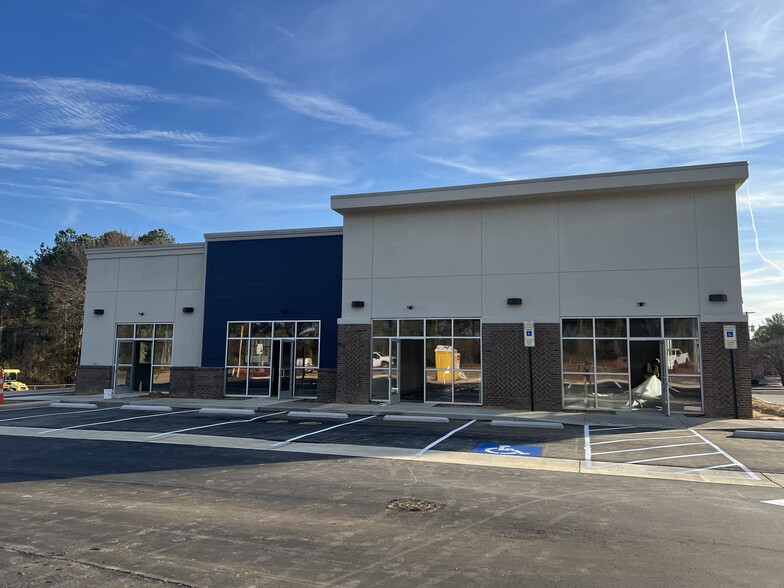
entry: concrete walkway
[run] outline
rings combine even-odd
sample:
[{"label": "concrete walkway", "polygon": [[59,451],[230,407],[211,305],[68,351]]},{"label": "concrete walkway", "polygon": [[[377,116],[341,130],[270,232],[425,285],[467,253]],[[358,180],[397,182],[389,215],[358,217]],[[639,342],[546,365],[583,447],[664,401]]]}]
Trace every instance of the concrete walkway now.
[{"label": "concrete walkway", "polygon": [[[24,396],[24,406],[43,405],[53,401],[65,402],[94,403],[100,406],[131,404],[164,405],[179,408],[238,408],[258,410],[284,410],[338,412],[360,416],[373,415],[443,416],[453,419],[536,421],[556,422],[573,425],[608,426],[630,426],[669,429],[699,428],[718,430],[753,429],[784,431],[784,421],[772,421],[745,419],[713,419],[674,414],[668,417],[656,411],[612,412],[574,412],[520,411],[512,409],[496,409],[466,406],[440,406],[404,403],[388,405],[374,403],[360,404],[320,403],[313,400],[265,398],[253,397],[245,398],[202,399],[161,397],[151,398],[134,394],[128,394],[106,399],[101,395],[82,395],[59,397]],[[22,398],[17,396],[10,398],[6,395],[6,401],[14,401],[0,408],[20,407]]]}]

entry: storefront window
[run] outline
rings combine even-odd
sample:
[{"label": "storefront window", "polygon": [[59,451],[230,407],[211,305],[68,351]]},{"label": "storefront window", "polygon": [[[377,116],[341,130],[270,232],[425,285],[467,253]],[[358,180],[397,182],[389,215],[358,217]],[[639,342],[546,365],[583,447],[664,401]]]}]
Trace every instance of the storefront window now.
[{"label": "storefront window", "polygon": [[[476,319],[379,319],[373,321],[371,361],[372,368],[370,398],[374,401],[390,401],[390,394],[400,394],[402,401],[473,404],[482,404],[481,320]],[[398,381],[403,388],[398,390]]]},{"label": "storefront window", "polygon": [[[563,408],[624,410],[669,408],[671,412],[699,413],[703,411],[698,319],[693,317],[648,317],[644,318],[571,318],[562,320]],[[652,373],[656,381],[650,380]]]},{"label": "storefront window", "polygon": [[162,323],[154,324],[145,323],[141,324],[116,324],[114,386],[115,392],[169,392],[173,347],[174,324],[170,323]]},{"label": "storefront window", "polygon": [[[291,370],[294,378],[293,396],[311,398],[316,397],[319,371],[320,321],[280,321],[228,322],[227,327],[225,389],[226,395],[274,396],[278,394],[278,376],[281,370]],[[283,366],[290,354],[282,352],[282,342],[293,347],[293,366]]]}]

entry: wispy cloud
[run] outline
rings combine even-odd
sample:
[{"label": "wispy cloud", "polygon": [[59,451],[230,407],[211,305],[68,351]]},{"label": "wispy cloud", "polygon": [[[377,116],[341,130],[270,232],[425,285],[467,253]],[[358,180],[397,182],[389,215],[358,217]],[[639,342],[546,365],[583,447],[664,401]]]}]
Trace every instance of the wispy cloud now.
[{"label": "wispy cloud", "polygon": [[155,20],[134,11],[128,11],[173,37],[211,56],[211,58],[202,58],[194,56],[186,56],[185,60],[193,64],[220,70],[257,83],[263,86],[270,97],[287,108],[298,113],[312,118],[353,128],[365,133],[389,137],[398,137],[407,135],[408,131],[400,125],[382,121],[339,99],[320,92],[297,90],[280,78],[259,68],[243,65],[229,59],[203,44],[191,30],[185,33],[175,31]]},{"label": "wispy cloud", "polygon": [[123,119],[133,110],[132,104],[140,102],[174,104],[188,102],[210,102],[202,98],[161,92],[149,86],[133,84],[117,83],[80,78],[44,77],[35,78],[0,75],[0,90],[4,104],[0,117],[20,122],[37,132],[61,129],[76,130],[89,130],[109,132],[125,132],[132,130]]},{"label": "wispy cloud", "polygon": [[430,156],[421,156],[421,159],[444,166],[454,168],[468,173],[485,177],[498,181],[510,181],[520,179],[520,177],[511,176],[497,169],[483,167],[474,163],[462,161],[454,161],[442,157]]},{"label": "wispy cloud", "polygon": [[269,97],[288,109],[303,115],[320,120],[354,128],[364,133],[388,137],[401,137],[407,135],[408,131],[400,125],[379,120],[370,115],[343,101],[319,92],[308,92],[291,89],[289,84],[262,69],[237,64],[221,57],[214,59],[184,56],[184,60],[190,63],[226,72],[261,85]]},{"label": "wispy cloud", "polygon": [[154,151],[116,146],[98,136],[70,135],[26,136],[22,135],[10,136],[0,136],[0,166],[17,168],[55,165],[72,167],[123,164],[143,169],[148,172],[171,177],[191,177],[203,182],[239,184],[258,187],[267,186],[307,186],[339,183],[336,179],[321,175],[243,161],[224,159],[210,159],[166,152]]}]

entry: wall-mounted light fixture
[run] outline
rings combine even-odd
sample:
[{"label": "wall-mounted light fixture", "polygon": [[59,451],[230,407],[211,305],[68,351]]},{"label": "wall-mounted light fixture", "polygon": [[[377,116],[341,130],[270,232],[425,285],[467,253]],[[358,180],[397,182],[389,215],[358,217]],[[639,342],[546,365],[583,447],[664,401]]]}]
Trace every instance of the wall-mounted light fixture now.
[{"label": "wall-mounted light fixture", "polygon": [[710,294],[709,297],[709,301],[712,302],[725,302],[729,299],[728,298],[726,294]]},{"label": "wall-mounted light fixture", "polygon": [[513,306],[522,305],[523,301],[522,302],[522,298],[507,298],[507,305]]},{"label": "wall-mounted light fixture", "polygon": [[281,308],[280,311],[281,314],[288,314],[288,312],[289,312],[287,308]]},{"label": "wall-mounted light fixture", "polygon": [[354,308],[363,308],[365,304],[364,305],[364,301],[360,300],[355,300],[351,302],[351,307]]},{"label": "wall-mounted light fixture", "polygon": [[144,316],[145,313],[141,311],[137,313],[141,316]]},{"label": "wall-mounted light fixture", "polygon": [[641,302],[637,302],[637,306],[640,307],[642,307],[646,305],[646,302],[642,301]]},{"label": "wall-mounted light fixture", "polygon": [[100,308],[97,308],[93,310],[93,313],[96,315],[103,315],[104,313],[104,309]]},{"label": "wall-mounted light fixture", "polygon": [[413,310],[415,307],[412,305],[408,305],[405,307],[409,310]]},{"label": "wall-mounted light fixture", "polygon": [[193,313],[194,311],[194,307],[191,307],[187,306],[182,308],[183,313]]}]

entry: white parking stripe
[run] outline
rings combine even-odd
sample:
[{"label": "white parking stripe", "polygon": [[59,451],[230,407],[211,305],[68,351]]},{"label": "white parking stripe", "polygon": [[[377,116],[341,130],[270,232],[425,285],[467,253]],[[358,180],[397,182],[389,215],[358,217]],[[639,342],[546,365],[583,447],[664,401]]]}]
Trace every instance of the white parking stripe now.
[{"label": "white parking stripe", "polygon": [[702,439],[708,444],[712,446],[729,460],[742,469],[751,479],[755,480],[759,480],[760,478],[748,468],[740,462],[728,454],[716,445],[707,439],[699,433],[693,429],[688,429],[697,436]]},{"label": "white parking stripe", "polygon": [[688,474],[702,471],[706,470],[710,470],[721,469],[731,467],[735,467],[735,464],[731,463],[718,465],[712,466],[701,468],[696,468],[679,472],[682,474]]},{"label": "white parking stripe", "polygon": [[147,437],[149,439],[153,439],[170,435],[201,429],[226,425],[230,424],[250,422],[269,417],[285,414],[288,411],[284,411],[275,413],[263,415],[249,419],[243,419],[227,421],[183,429],[157,434]]},{"label": "white parking stripe", "polygon": [[[627,429],[631,429],[640,428],[642,427],[627,425],[629,426],[618,425],[620,426],[615,426],[599,428],[594,428],[593,430],[594,432],[607,431],[613,431]],[[586,427],[590,427],[592,425],[583,425]]]},{"label": "white parking stripe", "polygon": [[671,439],[686,438],[694,438],[694,435],[679,435],[681,436],[663,437],[645,437],[630,439],[620,439],[608,441],[599,442],[595,442],[591,445],[597,445],[618,443],[631,442],[643,441],[650,440]]},{"label": "white parking stripe", "polygon": [[292,442],[306,437],[314,435],[331,430],[337,428],[354,424],[355,423],[375,418],[376,415],[373,415],[345,423],[343,423],[336,425],[323,429],[309,433],[304,434],[272,445],[270,448],[275,448]]},{"label": "white parking stripe", "polygon": [[653,462],[658,461],[662,461],[704,456],[721,454],[719,452],[708,452],[704,453],[685,455],[670,456],[655,458],[625,462],[627,464],[637,464]]},{"label": "white parking stripe", "polygon": [[416,455],[418,457],[422,455],[426,452],[454,434],[476,422],[476,419],[475,419],[468,422],[448,433],[419,451]]},{"label": "white parking stripe", "polygon": [[592,457],[592,453],[590,437],[590,426],[586,424],[584,426],[584,459],[588,468],[592,467],[592,463],[591,461]]},{"label": "white parking stripe", "polygon": [[706,443],[704,442],[698,442],[694,443],[689,443],[673,444],[661,446],[656,446],[643,448],[639,448],[619,450],[602,452],[594,452],[593,456],[600,455],[613,454],[629,452],[635,452],[677,447],[680,447],[692,445],[701,445]]},{"label": "white parking stripe", "polygon": [[91,409],[80,411],[76,413],[72,411],[63,412],[48,414],[43,414],[31,415],[6,419],[0,419],[0,422],[5,422],[28,419],[35,418],[40,418],[52,416],[63,415],[71,415],[75,416],[91,412],[110,410],[116,409],[119,407],[109,407],[107,408],[101,408]]},{"label": "white parking stripe", "polygon": [[54,429],[42,431],[38,433],[39,435],[73,429],[113,423],[139,419],[169,416],[191,412],[197,412],[199,409],[193,409],[191,410],[186,410],[175,412],[158,413],[149,415],[144,415],[94,423],[89,423]]},{"label": "white parking stripe", "polygon": [[[644,431],[633,433],[620,433],[623,435],[654,435],[658,433],[671,433],[677,431],[673,429],[662,429],[660,430],[654,430]],[[627,427],[630,428],[644,428],[642,427]],[[601,429],[604,430],[614,430],[612,429]],[[593,431],[596,432],[596,430]]]}]

